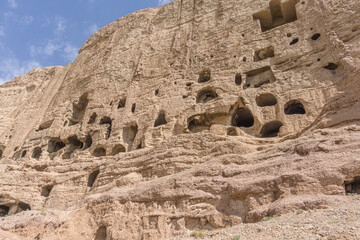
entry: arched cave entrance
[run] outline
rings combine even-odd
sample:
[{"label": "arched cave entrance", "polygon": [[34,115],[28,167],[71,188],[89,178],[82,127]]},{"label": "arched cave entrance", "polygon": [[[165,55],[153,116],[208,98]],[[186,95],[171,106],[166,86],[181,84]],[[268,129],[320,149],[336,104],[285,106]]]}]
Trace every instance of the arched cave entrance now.
[{"label": "arched cave entrance", "polygon": [[248,128],[253,126],[254,124],[254,118],[250,110],[246,108],[242,107],[236,109],[232,116],[231,122],[232,126],[240,127],[244,127]]},{"label": "arched cave entrance", "polygon": [[278,134],[280,130],[280,128],[284,125],[279,121],[271,121],[273,122],[266,123],[262,128],[260,133],[260,137],[263,138],[267,138],[276,137]]},{"label": "arched cave entrance", "polygon": [[287,115],[302,114],[306,114],[306,113],[305,109],[303,105],[300,101],[296,100],[292,100],[287,103],[286,104],[284,110],[285,114]]}]

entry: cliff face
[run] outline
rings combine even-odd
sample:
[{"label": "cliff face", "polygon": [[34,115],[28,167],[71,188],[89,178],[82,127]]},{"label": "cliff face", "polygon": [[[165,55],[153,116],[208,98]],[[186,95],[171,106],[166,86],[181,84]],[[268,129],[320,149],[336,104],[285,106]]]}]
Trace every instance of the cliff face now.
[{"label": "cliff face", "polygon": [[265,216],[284,213],[296,209],[310,209],[331,201],[332,197],[352,193],[360,193],[359,181],[360,171],[360,104],[359,99],[360,73],[360,5],[357,1],[319,0],[310,1],[250,0],[176,0],[162,7],[139,11],[124,17],[98,31],[82,47],[76,60],[67,66],[36,69],[0,87],[0,172],[0,215],[9,215],[0,222],[0,234],[9,239],[163,239],[184,233],[195,228],[211,229],[261,220]]}]

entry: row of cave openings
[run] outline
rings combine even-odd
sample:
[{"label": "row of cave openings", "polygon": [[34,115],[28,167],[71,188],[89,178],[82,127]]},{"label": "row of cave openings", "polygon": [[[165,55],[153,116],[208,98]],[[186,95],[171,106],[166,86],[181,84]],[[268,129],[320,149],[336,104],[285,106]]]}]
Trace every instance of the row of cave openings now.
[{"label": "row of cave openings", "polygon": [[[76,135],[70,137],[63,141],[58,137],[54,137],[49,139],[47,147],[47,151],[51,157],[53,156],[61,150],[63,151],[62,156],[63,159],[70,159],[73,153],[78,150],[83,151],[89,149],[92,145],[93,142],[90,134],[87,134],[85,138],[80,140]],[[96,157],[100,157],[109,155],[114,156],[122,152],[126,152],[126,148],[121,144],[117,144],[112,147],[110,154],[107,152],[104,146],[98,146],[93,150],[92,155]],[[43,153],[43,149],[40,147],[35,147],[31,157],[35,159],[39,159]],[[131,125],[130,127],[126,128],[127,130],[125,134],[132,135],[132,139],[135,137],[137,129]],[[24,150],[21,155],[21,158],[26,156],[28,150]]]},{"label": "row of cave openings", "polygon": [[[74,135],[62,141],[59,137],[54,137],[49,140],[47,150],[50,155],[58,152],[63,149],[65,149],[62,155],[62,159],[69,159],[74,151],[79,150],[85,150],[90,148],[93,144],[91,133],[88,133],[85,138],[79,139],[77,135]],[[68,125],[72,126],[82,122],[89,102],[88,96],[87,92],[80,97],[78,101],[73,103],[73,111],[72,116],[69,120],[65,122],[64,126]],[[122,152],[126,152],[126,148],[121,144],[116,144],[112,149],[110,153],[107,153],[105,146],[98,146],[93,150],[92,155],[96,157],[100,157],[110,155],[114,156]],[[131,149],[135,138],[138,132],[138,127],[136,123],[123,127],[123,141],[128,144],[129,150]],[[103,116],[98,124],[107,126],[105,137],[106,140],[110,138],[112,130],[112,119],[107,116]],[[160,111],[157,119],[155,120],[154,127],[166,124],[165,114],[164,111]],[[36,147],[33,151],[32,158],[39,159],[41,156],[43,151],[41,147]],[[50,128],[53,121],[47,121],[39,126],[39,128],[35,131],[41,131]],[[95,124],[98,118],[97,113],[94,112],[89,118],[87,124]],[[119,99],[118,109],[124,108],[126,103],[126,98]],[[21,153],[21,157],[25,157],[27,153],[27,149]],[[130,111],[135,112],[136,104],[133,104]],[[142,148],[141,142],[137,147],[137,149]],[[109,105],[113,105],[112,101]]]},{"label": "row of cave openings", "polygon": [[[274,83],[276,79],[270,66],[266,66],[261,68],[250,71],[245,73],[246,79],[243,84],[243,78],[241,73],[236,73],[234,80],[235,85],[239,86],[243,86],[244,90],[248,88],[259,88],[264,85]],[[197,95],[196,102],[199,103],[205,103],[219,96],[214,89],[210,87],[206,87],[199,91]],[[205,67],[199,74],[198,82],[201,83],[209,82],[212,78],[211,77],[211,69]],[[333,71],[337,69],[338,65],[335,63],[328,63],[328,65],[324,66],[325,69]]]},{"label": "row of cave openings", "polygon": [[[246,75],[246,84],[244,85],[244,89],[252,87],[257,88],[265,84],[272,83],[276,81],[275,77],[270,67],[265,67],[263,68],[248,72]],[[252,112],[247,107],[239,107],[233,113],[231,119],[231,125],[235,127],[242,127],[249,128],[253,126],[255,122]],[[204,130],[209,129],[212,123],[224,121],[215,119],[221,119],[221,116],[210,116],[206,114],[196,118],[192,117],[188,118],[188,129],[193,132],[198,132]],[[266,138],[267,137],[276,137],[284,124],[279,121],[273,121],[265,124],[260,131],[260,137]],[[301,115],[306,114],[305,106],[298,100],[293,99],[286,103],[284,107],[284,113],[287,115],[292,115],[299,114]],[[256,104],[260,107],[275,106],[278,102],[275,96],[269,92],[256,96]],[[217,98],[218,96],[215,89],[207,87],[200,91],[197,96],[196,101],[198,103],[205,103]],[[210,69],[204,69],[199,75],[198,83],[203,83],[211,80],[211,73]],[[236,85],[241,85],[242,81],[241,74],[236,74],[235,79]],[[230,129],[228,135],[234,135],[234,131]]]},{"label": "row of cave openings", "polygon": [[[208,130],[212,124],[220,124],[226,122],[227,114],[210,115],[204,114],[202,115],[197,115],[196,118],[192,117],[188,118],[188,129],[193,133],[200,132],[204,130]],[[250,128],[254,125],[255,121],[254,117],[252,113],[248,108],[244,107],[238,107],[233,113],[231,117],[231,126],[236,127]],[[280,129],[284,124],[280,121],[272,121],[263,125],[260,132],[260,137],[265,138],[276,137],[280,131]],[[285,106],[284,110],[286,115],[302,114],[306,114],[306,110],[301,102],[297,100],[290,100]],[[277,104],[276,98],[271,94],[264,94],[257,97],[257,104],[262,107],[268,106],[272,106]],[[230,127],[227,134],[232,136],[236,136],[236,131]]]}]

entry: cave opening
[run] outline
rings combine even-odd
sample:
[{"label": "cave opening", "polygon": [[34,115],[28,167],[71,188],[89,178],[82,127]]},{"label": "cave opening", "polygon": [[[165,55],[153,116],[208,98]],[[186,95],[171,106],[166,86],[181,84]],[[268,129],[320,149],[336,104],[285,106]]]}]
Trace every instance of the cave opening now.
[{"label": "cave opening", "polygon": [[293,45],[299,42],[299,40],[300,39],[297,38],[293,39],[290,43],[290,45]]},{"label": "cave opening", "polygon": [[0,217],[3,217],[8,215],[10,208],[8,206],[4,205],[0,205]]},{"label": "cave opening", "polygon": [[324,67],[325,69],[330,70],[336,70],[338,67],[338,65],[334,63],[329,63],[328,65]]},{"label": "cave opening", "polygon": [[218,97],[218,95],[215,90],[211,89],[205,89],[203,90],[202,90],[198,93],[196,102],[199,103],[205,103],[210,101]]},{"label": "cave opening", "polygon": [[260,133],[260,137],[262,138],[266,138],[277,137],[279,132],[280,132],[280,128],[284,125],[279,121],[271,121],[273,122],[266,123],[262,128]]},{"label": "cave opening", "polygon": [[269,93],[264,93],[266,94],[262,94],[256,97],[256,102],[258,106],[263,107],[268,106],[272,106],[277,104],[277,100],[275,96],[273,94]]},{"label": "cave opening", "polygon": [[82,149],[83,147],[83,142],[81,142],[75,134],[67,139],[67,143],[68,143],[65,153],[63,155],[63,159],[70,159],[72,154],[78,149]]},{"label": "cave opening", "polygon": [[120,98],[118,105],[118,109],[123,108],[125,107],[126,103],[126,98],[122,98],[121,100]]},{"label": "cave opening", "polygon": [[106,134],[105,139],[109,139],[111,134],[112,128],[112,120],[110,119],[111,118],[106,116],[102,118],[100,122],[100,125],[104,125],[106,124],[108,125]]},{"label": "cave opening", "polygon": [[41,147],[35,147],[33,151],[32,158],[39,159],[41,157],[42,151]]},{"label": "cave opening", "polygon": [[122,152],[126,152],[126,151],[125,147],[121,144],[118,144],[114,146],[112,150],[111,155],[113,156],[117,155],[117,154]]},{"label": "cave opening", "polygon": [[101,171],[97,170],[93,172],[89,175],[88,180],[87,186],[91,188],[91,186],[92,188],[100,172]]},{"label": "cave opening", "polygon": [[100,226],[102,227],[99,227],[96,233],[95,240],[106,240],[107,237],[106,228],[105,226]]},{"label": "cave opening", "polygon": [[48,152],[51,153],[57,152],[61,149],[62,149],[66,146],[64,142],[59,138],[52,138],[49,140],[48,147]]},{"label": "cave opening", "polygon": [[92,124],[95,123],[95,122],[97,118],[97,113],[94,112],[90,117],[88,123],[88,124]]},{"label": "cave opening", "polygon": [[106,151],[104,147],[97,147],[93,152],[93,154],[92,155],[96,157],[99,157],[106,156]]},{"label": "cave opening", "polygon": [[93,142],[92,139],[91,135],[89,134],[88,133],[85,139],[85,142],[83,150],[85,150],[91,147]]},{"label": "cave opening", "polygon": [[305,109],[303,105],[300,101],[296,100],[292,100],[287,103],[286,104],[284,110],[285,114],[287,115],[302,114],[306,114],[306,113]]},{"label": "cave opening", "polygon": [[79,99],[78,101],[73,103],[73,114],[71,120],[70,118],[69,126],[75,125],[76,124],[82,121],[83,118],[88,104],[89,102],[88,97],[88,93],[84,93]]},{"label": "cave opening", "polygon": [[255,62],[260,61],[265,59],[274,57],[275,56],[274,52],[274,48],[271,46],[269,47],[255,51],[254,56],[254,60]]},{"label": "cave opening", "polygon": [[138,125],[136,124],[132,124],[134,125],[127,126],[123,128],[123,141],[129,145],[128,148],[128,150],[130,150],[137,134],[138,132]]},{"label": "cave opening", "polygon": [[199,73],[199,75],[198,82],[201,83],[207,82],[211,80],[211,70],[207,68],[205,69]]},{"label": "cave opening", "polygon": [[135,112],[136,108],[136,104],[135,102],[132,106],[131,111],[133,114]]},{"label": "cave opening", "polygon": [[160,111],[160,113],[158,115],[157,119],[155,120],[154,127],[156,127],[167,124],[166,118],[165,117],[165,113],[164,111]]},{"label": "cave opening", "polygon": [[346,194],[360,194],[360,176],[357,177],[356,177],[351,181],[345,181],[344,186],[345,184],[345,188]]},{"label": "cave opening", "polygon": [[18,204],[18,208],[17,213],[23,211],[27,211],[31,210],[31,209],[30,205],[26,203],[21,202]]},{"label": "cave opening", "polygon": [[244,127],[248,128],[253,126],[254,124],[254,118],[250,110],[246,108],[242,107],[236,109],[232,116],[231,121],[232,126],[240,127]]},{"label": "cave opening", "polygon": [[320,38],[321,34],[317,33],[318,34],[314,34],[311,38],[313,40],[318,40]]},{"label": "cave opening", "polygon": [[242,77],[240,73],[237,73],[235,76],[235,83],[238,87],[239,86],[242,84]]},{"label": "cave opening", "polygon": [[41,196],[46,197],[48,197],[49,196],[51,191],[52,191],[53,187],[53,185],[45,185],[47,186],[43,186],[41,190]]},{"label": "cave opening", "polygon": [[262,32],[268,31],[269,30],[287,23],[289,23],[297,20],[296,6],[295,6],[297,1],[295,0],[290,0],[282,2],[281,0],[271,0],[269,4],[269,8],[260,11],[253,14],[253,19],[258,21],[259,19]]}]

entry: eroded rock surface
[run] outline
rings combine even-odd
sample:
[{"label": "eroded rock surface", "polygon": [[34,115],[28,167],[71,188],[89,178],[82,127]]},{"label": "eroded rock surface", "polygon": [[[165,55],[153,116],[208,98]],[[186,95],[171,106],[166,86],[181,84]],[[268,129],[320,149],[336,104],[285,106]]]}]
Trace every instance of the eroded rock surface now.
[{"label": "eroded rock surface", "polygon": [[214,229],[242,223],[257,222],[268,216],[277,215],[298,209],[311,209],[327,203],[331,197],[360,192],[360,104],[359,100],[360,72],[360,5],[357,1],[319,0],[278,0],[210,1],[177,0],[158,8],[142,10],[121,18],[98,31],[83,45],[76,60],[67,66],[36,69],[5,84],[0,86],[0,216],[12,215],[0,219],[0,233],[8,239],[166,239],[196,228]]}]

